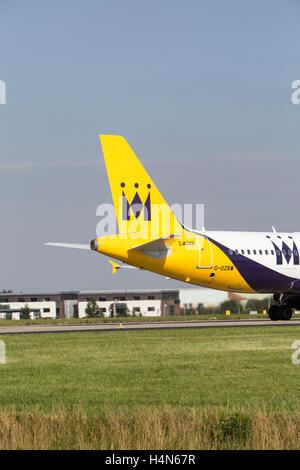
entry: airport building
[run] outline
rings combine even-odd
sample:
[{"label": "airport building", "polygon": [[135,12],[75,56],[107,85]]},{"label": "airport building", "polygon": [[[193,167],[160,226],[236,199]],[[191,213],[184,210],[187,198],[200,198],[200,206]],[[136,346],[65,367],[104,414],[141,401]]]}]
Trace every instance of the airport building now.
[{"label": "airport building", "polygon": [[191,288],[162,290],[156,289],[143,290],[93,291],[74,291],[54,293],[4,293],[0,294],[0,319],[20,319],[24,307],[29,307],[31,319],[45,318],[83,318],[87,316],[87,309],[89,300],[94,299],[105,317],[112,317],[127,314],[131,315],[152,317],[159,316],[168,316],[192,313],[201,313],[203,308],[217,310],[222,302],[229,300],[236,300],[243,305],[249,298],[264,299],[266,294],[245,294],[241,295],[199,287]]},{"label": "airport building", "polygon": [[76,306],[78,302],[77,300],[78,292],[46,293],[17,293],[0,293],[0,318],[13,319],[20,319],[23,308],[28,307],[30,310],[30,315],[31,319],[46,318],[50,318],[71,317],[76,316]]},{"label": "airport building", "polygon": [[95,299],[104,316],[111,317],[122,314],[127,314],[139,316],[171,316],[180,314],[180,307],[179,290],[166,290],[152,289],[150,290],[130,290],[108,291],[78,291],[54,293],[25,293],[20,294],[10,293],[0,294],[0,318],[13,319],[20,319],[23,307],[28,306],[30,310],[30,316],[32,319],[43,318],[83,318],[87,316],[86,310],[89,300]]},{"label": "airport building", "polygon": [[86,310],[88,301],[92,298],[96,300],[98,305],[106,317],[111,317],[116,315],[114,314],[126,313],[145,316],[171,316],[180,314],[179,290],[155,290],[132,290],[108,291],[96,292],[94,291],[80,292],[78,296],[78,316],[81,318],[86,316]]}]

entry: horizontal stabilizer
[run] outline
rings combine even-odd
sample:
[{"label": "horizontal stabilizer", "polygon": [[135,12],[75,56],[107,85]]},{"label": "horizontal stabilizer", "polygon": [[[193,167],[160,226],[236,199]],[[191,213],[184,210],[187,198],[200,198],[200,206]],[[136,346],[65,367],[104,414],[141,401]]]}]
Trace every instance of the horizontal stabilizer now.
[{"label": "horizontal stabilizer", "polygon": [[62,247],[67,248],[80,249],[85,250],[89,250],[91,249],[89,244],[82,244],[64,243],[48,242],[43,245],[49,246]]},{"label": "horizontal stabilizer", "polygon": [[117,263],[111,260],[109,260],[112,266],[112,273],[115,274],[118,270],[122,268],[123,269],[139,269],[133,266],[125,265],[120,265]]},{"label": "horizontal stabilizer", "polygon": [[120,265],[115,262],[111,260],[108,261],[111,263],[112,267],[112,274],[115,274],[121,267]]},{"label": "horizontal stabilizer", "polygon": [[135,251],[140,251],[145,254],[153,258],[159,259],[167,257],[170,253],[171,247],[165,244],[166,240],[167,241],[173,240],[177,238],[181,238],[181,234],[173,234],[168,236],[162,237],[151,241],[144,244],[138,245],[129,250],[128,249],[128,253]]},{"label": "horizontal stabilizer", "polygon": [[164,244],[165,241],[171,240],[177,238],[179,238],[183,235],[178,234],[173,234],[168,236],[159,238],[151,241],[144,244],[139,245],[135,246],[129,250],[127,251],[134,251],[138,250],[142,251],[145,249],[158,246]]}]

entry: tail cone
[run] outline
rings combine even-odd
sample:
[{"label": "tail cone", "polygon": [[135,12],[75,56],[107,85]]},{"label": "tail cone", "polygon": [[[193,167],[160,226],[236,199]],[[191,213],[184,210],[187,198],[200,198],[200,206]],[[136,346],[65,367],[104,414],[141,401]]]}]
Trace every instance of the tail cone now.
[{"label": "tail cone", "polygon": [[90,246],[91,250],[98,251],[99,245],[99,241],[97,239],[93,239],[90,244]]}]

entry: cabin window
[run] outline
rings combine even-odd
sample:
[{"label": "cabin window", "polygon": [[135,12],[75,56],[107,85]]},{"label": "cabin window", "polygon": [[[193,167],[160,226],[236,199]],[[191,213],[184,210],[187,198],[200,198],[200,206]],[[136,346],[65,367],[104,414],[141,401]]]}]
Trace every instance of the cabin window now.
[{"label": "cabin window", "polygon": [[244,250],[242,248],[241,252],[244,256]]},{"label": "cabin window", "polygon": [[256,255],[256,250],[253,250],[253,254]]},{"label": "cabin window", "polygon": [[230,255],[234,254],[232,253],[234,252],[230,249],[228,250]]},{"label": "cabin window", "polygon": [[259,254],[262,255],[262,250],[259,250]]},{"label": "cabin window", "polygon": [[248,248],[247,252],[250,256],[251,253],[250,250]]},{"label": "cabin window", "polygon": [[274,250],[271,250],[271,254],[274,255]]},{"label": "cabin window", "polygon": [[268,255],[268,250],[265,250],[265,254]]}]

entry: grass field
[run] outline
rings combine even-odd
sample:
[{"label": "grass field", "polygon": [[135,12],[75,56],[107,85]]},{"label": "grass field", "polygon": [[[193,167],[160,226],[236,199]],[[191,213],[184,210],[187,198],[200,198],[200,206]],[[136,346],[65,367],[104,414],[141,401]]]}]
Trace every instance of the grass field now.
[{"label": "grass field", "polygon": [[300,329],[296,327],[270,328],[233,328],[205,330],[129,331],[32,335],[0,336],[6,344],[7,365],[0,365],[0,419],[1,423],[0,448],[120,448],[255,448],[299,448],[300,410],[300,367],[291,363],[291,343],[300,337]]}]

